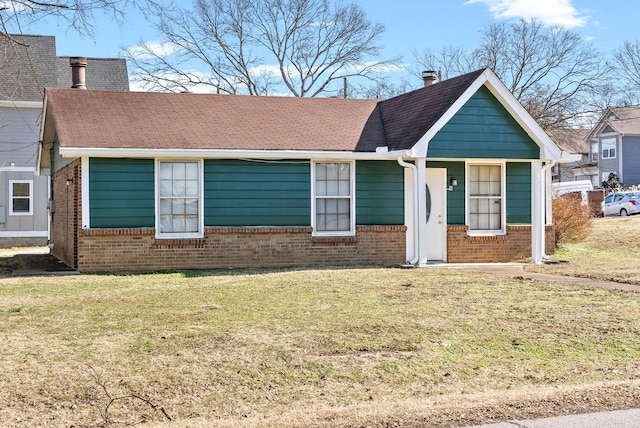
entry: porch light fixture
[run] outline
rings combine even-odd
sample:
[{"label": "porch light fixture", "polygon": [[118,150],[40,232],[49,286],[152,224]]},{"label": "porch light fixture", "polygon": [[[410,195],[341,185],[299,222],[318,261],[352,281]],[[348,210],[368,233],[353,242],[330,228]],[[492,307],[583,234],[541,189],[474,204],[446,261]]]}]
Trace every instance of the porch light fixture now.
[{"label": "porch light fixture", "polygon": [[72,184],[73,184],[74,180],[73,178],[67,178],[66,181],[66,185],[68,186]]},{"label": "porch light fixture", "polygon": [[450,180],[450,184],[447,189],[449,191],[453,191],[453,189],[458,183],[457,178],[453,177]]}]

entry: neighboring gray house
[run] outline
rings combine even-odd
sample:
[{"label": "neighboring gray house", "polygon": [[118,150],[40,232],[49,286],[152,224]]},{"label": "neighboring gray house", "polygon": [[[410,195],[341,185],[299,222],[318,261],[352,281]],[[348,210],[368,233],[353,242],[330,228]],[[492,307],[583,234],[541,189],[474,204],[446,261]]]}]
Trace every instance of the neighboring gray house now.
[{"label": "neighboring gray house", "polygon": [[640,185],[640,105],[630,107],[616,107],[607,109],[603,115],[588,135],[587,139],[591,148],[591,160],[598,165],[598,185],[607,180],[611,173],[615,173],[621,182],[628,186]]},{"label": "neighboring gray house", "polygon": [[[48,238],[48,205],[49,184],[48,171],[42,171],[42,175],[36,175],[36,166],[44,87],[72,87],[72,75],[69,57],[56,57],[55,36],[12,35],[8,37],[0,37],[0,123],[0,247],[46,245]],[[120,91],[129,91],[128,76],[125,59],[88,58],[86,70],[86,86],[90,88]]]}]

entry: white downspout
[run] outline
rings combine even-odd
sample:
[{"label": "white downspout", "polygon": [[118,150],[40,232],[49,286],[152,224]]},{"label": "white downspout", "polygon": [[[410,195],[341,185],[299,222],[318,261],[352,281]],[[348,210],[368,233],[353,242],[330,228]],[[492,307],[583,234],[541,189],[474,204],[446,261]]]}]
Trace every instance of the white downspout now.
[{"label": "white downspout", "polygon": [[405,162],[400,155],[397,159],[399,165],[405,168],[409,168],[412,170],[413,178],[413,212],[414,210],[413,219],[413,229],[412,233],[413,237],[413,257],[411,260],[407,260],[408,264],[416,265],[419,259],[418,250],[418,224],[419,220],[418,205],[418,173],[416,165],[409,163]]},{"label": "white downspout", "polygon": [[542,182],[541,184],[543,189],[545,189],[545,193],[543,199],[544,200],[543,207],[543,218],[545,219],[543,223],[542,244],[542,256],[543,260],[548,260],[551,258],[546,253],[546,234],[547,204],[550,203],[551,199],[547,193],[548,189],[546,181],[547,177],[547,172],[556,164],[556,160],[552,160],[549,164],[545,165],[542,169]]}]

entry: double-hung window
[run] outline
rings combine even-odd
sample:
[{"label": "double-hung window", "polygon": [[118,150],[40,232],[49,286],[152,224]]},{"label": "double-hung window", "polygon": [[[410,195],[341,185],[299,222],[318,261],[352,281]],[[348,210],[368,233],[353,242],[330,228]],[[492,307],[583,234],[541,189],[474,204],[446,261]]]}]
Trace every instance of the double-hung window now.
[{"label": "double-hung window", "polygon": [[156,237],[161,238],[195,238],[202,237],[204,228],[202,194],[203,182],[202,161],[179,161],[157,160],[156,165]]},{"label": "double-hung window", "polygon": [[468,164],[468,194],[467,215],[469,234],[501,234],[505,232],[504,223],[504,166],[501,164]]},{"label": "double-hung window", "polygon": [[314,235],[350,236],[355,234],[355,197],[354,162],[312,162],[312,225]]},{"label": "double-hung window", "polygon": [[33,182],[30,180],[10,180],[9,184],[10,190],[10,209],[9,211],[10,215],[33,215]]},{"label": "double-hung window", "polygon": [[602,159],[615,158],[616,156],[616,138],[607,138],[601,140],[602,150]]}]

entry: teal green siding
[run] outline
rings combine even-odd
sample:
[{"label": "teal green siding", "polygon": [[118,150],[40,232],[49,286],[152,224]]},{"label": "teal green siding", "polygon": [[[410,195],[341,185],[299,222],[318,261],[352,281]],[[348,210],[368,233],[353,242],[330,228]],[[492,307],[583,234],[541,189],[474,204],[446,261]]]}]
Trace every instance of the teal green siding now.
[{"label": "teal green siding", "polygon": [[427,168],[447,168],[447,186],[450,182],[451,178],[456,178],[458,183],[452,190],[447,192],[447,224],[454,225],[465,225],[465,162],[449,162],[427,161]]},{"label": "teal green siding", "polygon": [[427,156],[431,158],[454,158],[537,159],[540,155],[540,149],[509,113],[485,86],[482,86],[435,136],[430,142]]},{"label": "teal green siding", "polygon": [[205,226],[310,226],[311,207],[310,188],[310,165],[308,161],[289,161],[259,162],[235,160],[205,160],[204,218]]},{"label": "teal green siding", "polygon": [[[506,166],[506,212],[508,224],[531,224],[531,164],[524,162],[508,162]],[[429,161],[426,168],[447,168],[447,184],[454,176],[459,184],[447,193],[447,222],[451,225],[465,225],[465,174],[466,170],[464,162],[447,162]]]},{"label": "teal green siding", "polygon": [[356,225],[404,225],[404,175],[403,168],[395,161],[357,161],[356,166]]},{"label": "teal green siding", "polygon": [[94,228],[117,228],[150,227],[155,227],[154,200],[154,161],[149,159],[125,159],[91,158],[89,164],[90,226]]},{"label": "teal green siding", "polygon": [[506,168],[506,206],[507,224],[531,224],[531,189],[532,185],[531,178],[531,163],[507,163]]}]

